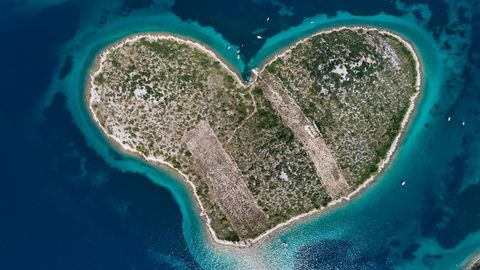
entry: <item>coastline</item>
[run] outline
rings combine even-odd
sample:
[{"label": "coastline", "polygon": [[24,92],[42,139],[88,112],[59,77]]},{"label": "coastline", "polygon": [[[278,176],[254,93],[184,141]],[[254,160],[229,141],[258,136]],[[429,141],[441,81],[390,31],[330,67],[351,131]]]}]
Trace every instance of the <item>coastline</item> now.
[{"label": "coastline", "polygon": [[134,156],[141,159],[145,162],[158,167],[166,171],[179,180],[178,182],[188,189],[188,192],[198,211],[200,217],[206,226],[202,226],[208,239],[213,243],[220,244],[225,246],[246,247],[250,246],[249,241],[235,243],[225,240],[219,239],[210,225],[211,221],[206,212],[196,191],[196,186],[189,180],[188,176],[178,170],[176,170],[172,164],[162,159],[146,156],[127,145],[122,143],[118,138],[110,134],[99,124],[99,120],[93,112],[91,105],[91,88],[95,85],[93,79],[102,69],[102,65],[110,51],[118,48],[129,42],[135,42],[142,38],[150,38],[154,40],[167,39],[174,40],[197,48],[216,60],[231,74],[238,84],[246,87],[249,83],[241,80],[241,74],[234,71],[235,69],[227,64],[228,62],[209,47],[189,38],[168,33],[158,33],[146,32],[148,33],[135,34],[127,36],[105,47],[95,56],[95,60],[86,79],[84,92],[84,101],[88,106],[88,112],[95,125],[100,129],[105,137],[117,150],[126,154]]},{"label": "coastline", "polygon": [[480,268],[480,253],[477,253],[472,256],[468,258],[467,258],[466,262],[462,268],[462,269],[469,270],[473,270],[474,265],[475,266],[479,266]]},{"label": "coastline", "polygon": [[[417,102],[421,93],[424,77],[423,66],[413,45],[398,34],[382,28],[362,26],[342,26],[318,31],[300,40],[274,54],[262,63],[260,70],[251,70],[254,75],[250,81],[246,82],[241,79],[241,75],[211,48],[189,38],[169,33],[154,33],[150,32],[130,35],[104,48],[98,53],[86,79],[84,100],[88,107],[88,112],[96,126],[100,129],[107,140],[117,149],[130,155],[138,157],[147,162],[167,171],[185,185],[189,192],[204,223],[203,230],[207,231],[206,236],[214,244],[225,246],[245,248],[258,245],[269,239],[282,230],[331,210],[357,197],[371,185],[383,172],[395,154],[415,111]],[[245,87],[252,85],[255,81],[258,73],[263,71],[265,67],[283,55],[292,48],[315,36],[345,29],[358,30],[375,30],[383,34],[388,34],[401,42],[412,54],[415,61],[416,77],[416,92],[410,99],[410,103],[402,121],[400,129],[386,155],[378,164],[378,171],[367,179],[353,191],[347,195],[332,201],[326,206],[295,216],[284,222],[276,225],[255,238],[234,242],[218,239],[210,224],[211,222],[197,194],[195,185],[189,180],[188,176],[177,170],[169,163],[164,160],[150,156],[146,156],[127,145],[122,143],[119,139],[110,134],[99,124],[99,120],[93,112],[91,98],[91,88],[95,86],[93,78],[102,70],[102,64],[110,52],[128,43],[133,42],[145,37],[154,40],[169,39],[189,45],[199,49],[219,62],[227,71],[231,73],[237,82]]]}]

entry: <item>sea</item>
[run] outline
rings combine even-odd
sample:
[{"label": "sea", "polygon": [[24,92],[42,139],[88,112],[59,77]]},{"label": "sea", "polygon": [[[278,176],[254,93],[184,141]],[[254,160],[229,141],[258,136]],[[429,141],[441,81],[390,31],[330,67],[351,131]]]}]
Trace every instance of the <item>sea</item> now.
[{"label": "sea", "polygon": [[[0,147],[0,269],[341,269],[461,269],[474,254],[480,253],[480,0],[371,0],[367,1],[327,0],[71,0],[0,0]],[[105,139],[88,115],[83,95],[88,74],[96,55],[106,46],[130,34],[146,32],[166,32],[185,36],[210,46],[248,80],[251,70],[288,45],[319,30],[348,24],[381,27],[399,34],[413,44],[422,61],[424,84],[417,108],[392,162],[371,187],[357,198],[324,214],[281,231],[256,248],[242,249],[211,245],[208,239],[192,200],[183,184],[172,175],[119,151]]]}]

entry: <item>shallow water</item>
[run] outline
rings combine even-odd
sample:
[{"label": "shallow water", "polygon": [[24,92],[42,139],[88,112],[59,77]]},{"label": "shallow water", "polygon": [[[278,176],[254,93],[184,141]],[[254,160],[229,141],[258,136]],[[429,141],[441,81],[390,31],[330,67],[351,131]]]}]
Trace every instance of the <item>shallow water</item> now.
[{"label": "shallow water", "polygon": [[[367,5],[356,1],[326,1],[313,6],[310,1],[253,1],[240,4],[234,1],[140,1],[39,1],[13,1],[0,3],[0,31],[6,42],[0,43],[2,98],[0,102],[0,137],[5,153],[2,158],[2,185],[0,203],[4,219],[0,224],[0,265],[5,269],[124,269],[192,269],[255,268],[266,267],[274,269],[454,269],[460,267],[471,254],[480,250],[480,172],[477,165],[480,158],[479,113],[477,104],[480,100],[480,1],[412,1],[396,2],[375,0]],[[116,151],[101,135],[88,116],[83,100],[84,82],[95,55],[105,46],[129,34],[148,31],[161,31],[185,35],[209,45],[247,77],[250,68],[257,67],[270,56],[293,42],[318,30],[336,26],[357,24],[381,27],[397,32],[414,44],[424,62],[425,82],[424,91],[413,120],[391,165],[372,187],[357,199],[326,214],[282,232],[260,247],[249,250],[235,250],[213,247],[207,242],[198,216],[184,186],[165,173]],[[241,60],[236,59],[236,49],[241,49]],[[404,188],[398,183],[406,179]]]}]

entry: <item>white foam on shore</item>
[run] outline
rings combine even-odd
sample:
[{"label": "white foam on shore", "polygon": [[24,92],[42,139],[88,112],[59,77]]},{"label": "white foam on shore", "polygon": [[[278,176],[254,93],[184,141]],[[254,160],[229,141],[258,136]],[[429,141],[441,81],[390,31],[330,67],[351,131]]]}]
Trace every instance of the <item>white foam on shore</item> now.
[{"label": "white foam on shore", "polygon": [[213,243],[217,243],[225,246],[240,247],[244,248],[261,243],[273,235],[272,234],[290,226],[302,220],[315,216],[340,204],[349,201],[356,196],[371,184],[380,174],[391,160],[398,147],[399,142],[414,111],[416,101],[420,93],[422,82],[422,77],[420,61],[416,52],[411,44],[398,35],[390,31],[381,28],[358,26],[344,26],[320,31],[301,40],[288,47],[275,55],[261,67],[260,71],[253,73],[256,75],[262,72],[270,64],[280,57],[284,56],[289,50],[315,36],[342,30],[346,29],[355,30],[375,30],[383,34],[387,34],[399,40],[412,54],[415,61],[416,75],[416,88],[417,92],[410,98],[410,104],[401,124],[401,129],[395,138],[386,156],[378,165],[378,173],[370,177],[355,190],[351,193],[347,195],[330,202],[327,206],[312,210],[306,213],[293,217],[287,221],[279,224],[253,239],[247,239],[237,243],[232,242],[219,239],[216,235],[211,226],[211,221],[206,212],[197,194],[195,185],[189,179],[185,174],[178,170],[174,169],[173,165],[165,161],[165,159],[160,157],[146,156],[134,149],[123,141],[122,138],[109,134],[105,128],[101,126],[99,120],[95,114],[92,105],[100,101],[98,93],[94,90],[97,86],[95,84],[94,79],[102,70],[108,54],[128,43],[132,43],[144,38],[154,41],[169,39],[192,46],[204,52],[215,59],[229,72],[230,72],[238,83],[247,86],[253,84],[258,76],[254,76],[250,82],[246,83],[214,52],[201,44],[186,38],[183,38],[169,34],[157,33],[147,33],[130,36],[110,46],[102,51],[93,72],[90,73],[90,81],[86,92],[89,111],[96,124],[109,139],[118,144],[126,151],[134,154],[146,160],[160,165],[173,171],[183,178],[191,188],[191,192],[196,199],[200,214],[204,221],[207,229],[210,233],[206,235],[213,240]]},{"label": "white foam on shore", "polygon": [[379,162],[378,166],[378,170],[376,174],[371,176],[366,180],[352,192],[347,195],[332,201],[326,206],[319,209],[315,209],[303,214],[296,216],[285,222],[277,225],[251,241],[251,243],[259,243],[270,236],[274,232],[283,228],[286,228],[302,220],[318,215],[323,212],[343,203],[350,201],[357,196],[369,186],[373,183],[376,178],[381,174],[391,160],[399,145],[400,140],[411,117],[415,108],[416,101],[420,93],[423,77],[421,70],[420,60],[417,53],[411,44],[400,36],[390,31],[380,28],[360,26],[342,26],[317,32],[297,42],[276,54],[267,62],[262,67],[259,72],[260,73],[270,64],[279,58],[284,56],[288,51],[311,38],[319,35],[347,29],[354,30],[375,30],[382,34],[387,34],[399,40],[410,52],[414,57],[416,73],[416,80],[415,87],[417,91],[410,99],[410,103],[408,108],[401,123],[401,128],[394,140],[384,159]]}]

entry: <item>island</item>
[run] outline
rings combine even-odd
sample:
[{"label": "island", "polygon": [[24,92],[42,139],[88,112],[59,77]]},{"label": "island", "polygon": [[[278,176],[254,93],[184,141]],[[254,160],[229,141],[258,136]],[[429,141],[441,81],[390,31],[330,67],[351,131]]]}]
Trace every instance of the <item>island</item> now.
[{"label": "island", "polygon": [[412,46],[400,36],[382,29],[354,26],[324,30],[299,41],[275,55],[259,69],[253,69],[251,80],[245,81],[214,51],[193,40],[165,33],[147,33],[130,36],[106,48],[98,55],[87,84],[86,99],[92,118],[105,135],[123,150],[138,156],[150,163],[174,171],[190,190],[212,238],[221,243],[248,246],[276,230],[350,198],[371,183],[390,160],[411,114],[420,91],[421,81],[420,62]]},{"label": "island", "polygon": [[477,254],[473,256],[467,264],[465,268],[467,270],[480,270],[480,254]]}]

